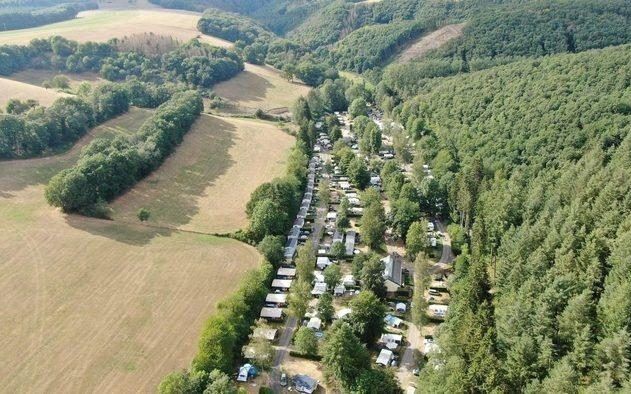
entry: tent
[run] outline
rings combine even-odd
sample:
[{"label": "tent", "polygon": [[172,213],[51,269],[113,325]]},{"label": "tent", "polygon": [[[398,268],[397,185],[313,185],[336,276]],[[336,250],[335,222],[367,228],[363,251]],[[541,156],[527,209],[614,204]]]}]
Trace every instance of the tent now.
[{"label": "tent", "polygon": [[250,378],[255,377],[258,373],[258,372],[254,366],[248,363],[239,368],[239,373],[237,379],[237,381],[243,382],[247,382]]},{"label": "tent", "polygon": [[384,319],[385,324],[391,327],[397,328],[401,325],[402,321],[400,318],[390,315],[386,315],[386,316]]},{"label": "tent", "polygon": [[308,394],[312,394],[317,389],[318,385],[318,381],[306,375],[295,375],[292,380],[296,391]]},{"label": "tent", "polygon": [[401,302],[396,304],[395,309],[398,312],[406,312],[407,308],[406,304]]}]

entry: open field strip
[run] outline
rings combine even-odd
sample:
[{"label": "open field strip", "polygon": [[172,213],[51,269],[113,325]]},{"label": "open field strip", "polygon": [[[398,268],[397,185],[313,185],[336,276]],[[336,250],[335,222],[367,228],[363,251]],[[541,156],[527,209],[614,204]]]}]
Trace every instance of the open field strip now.
[{"label": "open field strip", "polygon": [[151,112],[133,109],[130,113],[108,122],[96,129],[64,154],[40,159],[0,162],[0,287],[4,299],[0,306],[0,371],[3,392],[153,392],[164,374],[186,367],[194,355],[202,322],[213,312],[216,302],[234,290],[244,272],[259,265],[260,258],[255,249],[233,240],[63,214],[47,205],[44,199],[44,185],[53,174],[75,162],[83,146],[96,136],[110,136],[136,130]]},{"label": "open field strip", "polygon": [[454,24],[444,26],[430,33],[423,36],[414,42],[396,57],[395,62],[404,63],[420,58],[429,51],[438,48],[447,42],[462,35],[462,31],[465,24]]},{"label": "open field strip", "polygon": [[201,34],[195,26],[201,15],[193,13],[170,10],[94,10],[81,12],[76,19],[28,29],[0,32],[0,44],[26,44],[35,38],[45,38],[55,35],[60,35],[79,42],[92,41],[106,41],[112,38],[128,36],[143,33],[153,33],[172,37],[184,41],[197,37],[202,41],[216,46],[229,47],[233,44],[221,39]]},{"label": "open field strip", "polygon": [[284,173],[287,153],[295,138],[281,131],[275,124],[256,120],[202,115],[186,135],[183,142],[160,168],[110,205],[114,211],[113,220],[128,222],[137,221],[136,214],[140,208],[147,208],[152,214],[146,224],[209,233],[220,233],[234,231],[246,225],[245,207],[252,191],[260,184]]},{"label": "open field strip", "polygon": [[0,78],[0,108],[4,109],[8,101],[13,98],[23,100],[30,99],[34,99],[44,106],[50,105],[56,99],[60,97],[67,96],[67,94],[58,92],[53,89],[47,89],[31,84],[5,78]]},{"label": "open field strip", "polygon": [[[56,76],[61,75],[67,77],[69,81],[70,89],[74,92],[82,82],[87,82],[94,85],[107,81],[98,75],[98,73],[89,72],[81,73],[72,73],[61,71],[38,69],[27,69],[10,75],[9,77],[4,77],[7,79],[41,87],[43,87],[44,82],[49,81]],[[47,91],[53,92],[57,89],[47,89]]]},{"label": "open field strip", "polygon": [[310,88],[302,83],[292,83],[283,78],[279,71],[269,66],[261,66],[250,64],[245,64],[245,71],[235,77],[216,85],[212,90],[218,95],[244,109],[248,109],[252,112],[258,109],[266,110],[284,108],[290,108],[298,97],[305,96],[309,92]]}]

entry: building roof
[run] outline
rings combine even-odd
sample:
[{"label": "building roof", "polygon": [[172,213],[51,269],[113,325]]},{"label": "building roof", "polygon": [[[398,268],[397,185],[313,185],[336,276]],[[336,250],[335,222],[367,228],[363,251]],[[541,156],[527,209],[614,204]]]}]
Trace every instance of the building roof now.
[{"label": "building roof", "polygon": [[393,354],[392,350],[382,349],[377,359],[376,363],[382,365],[387,366],[389,365],[393,355]]},{"label": "building roof", "polygon": [[346,233],[345,247],[345,251],[346,255],[353,255],[354,250],[355,246],[356,236],[356,232],[351,230]]},{"label": "building roof", "polygon": [[328,287],[326,283],[322,282],[316,282],[314,286],[312,291],[311,292],[312,295],[320,295],[325,293],[328,289]]},{"label": "building roof", "polygon": [[322,323],[321,319],[317,317],[312,317],[307,324],[307,328],[308,328],[316,330],[320,330]]},{"label": "building roof", "polygon": [[335,318],[337,319],[341,319],[347,316],[352,313],[352,309],[350,308],[343,308],[336,312],[335,313]]},{"label": "building roof", "polygon": [[317,257],[316,266],[321,269],[323,269],[328,266],[332,264],[331,260],[327,257]]},{"label": "building roof", "polygon": [[285,293],[270,293],[268,294],[267,294],[265,302],[268,303],[283,303],[283,304],[287,302],[287,294]]},{"label": "building roof", "polygon": [[343,295],[346,291],[346,287],[342,284],[338,284],[338,285],[334,287],[334,294],[337,295]]},{"label": "building roof", "polygon": [[379,342],[384,343],[394,342],[397,343],[401,343],[403,339],[403,336],[401,335],[389,333],[384,333],[380,338]]},{"label": "building roof", "polygon": [[258,327],[254,329],[253,333],[253,337],[256,338],[262,338],[271,341],[273,341],[276,337],[278,330],[276,329],[268,329]]},{"label": "building roof", "polygon": [[324,282],[324,277],[323,272],[318,270],[314,270],[313,273],[314,277],[314,281],[317,283],[318,282]]},{"label": "building roof", "polygon": [[277,276],[279,276],[294,277],[296,274],[296,269],[294,268],[280,267],[277,272]]},{"label": "building roof", "polygon": [[272,282],[272,288],[283,288],[287,289],[291,287],[292,281],[293,280],[287,279],[274,279]]},{"label": "building roof", "polygon": [[263,307],[261,310],[260,317],[263,318],[282,318],[282,314],[283,310],[282,308],[275,308]]},{"label": "building roof", "polygon": [[338,242],[343,242],[344,238],[344,234],[340,232],[340,231],[336,229],[332,239],[332,244]]},{"label": "building roof", "polygon": [[401,257],[393,253],[389,255],[381,260],[384,264],[384,273],[383,275],[385,279],[390,281],[400,286],[404,285],[403,284],[402,265]]}]

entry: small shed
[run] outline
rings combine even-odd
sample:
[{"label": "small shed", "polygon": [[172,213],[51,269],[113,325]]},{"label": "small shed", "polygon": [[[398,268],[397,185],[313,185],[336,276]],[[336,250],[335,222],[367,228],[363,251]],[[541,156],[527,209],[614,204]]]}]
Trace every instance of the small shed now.
[{"label": "small shed", "polygon": [[376,363],[379,365],[388,366],[389,366],[391,361],[393,357],[393,352],[390,350],[386,349],[382,349],[378,356]]}]

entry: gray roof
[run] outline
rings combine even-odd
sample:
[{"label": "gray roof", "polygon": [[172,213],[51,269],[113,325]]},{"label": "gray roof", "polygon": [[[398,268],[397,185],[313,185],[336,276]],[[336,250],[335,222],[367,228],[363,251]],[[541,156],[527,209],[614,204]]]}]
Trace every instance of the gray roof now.
[{"label": "gray roof", "polygon": [[355,245],[356,232],[354,231],[347,231],[346,236],[345,251],[346,255],[353,255],[353,253]]},{"label": "gray roof", "polygon": [[402,261],[399,255],[393,253],[389,255],[381,260],[384,264],[384,278],[393,282],[398,285],[403,285],[402,265]]}]

